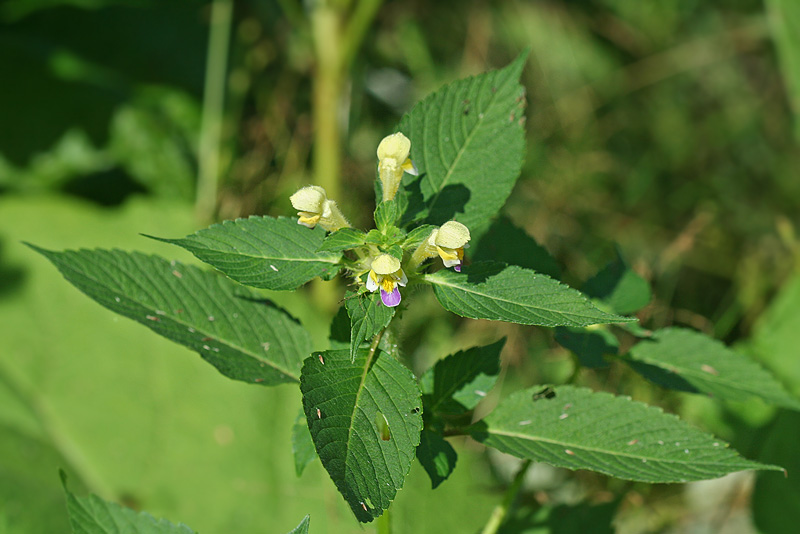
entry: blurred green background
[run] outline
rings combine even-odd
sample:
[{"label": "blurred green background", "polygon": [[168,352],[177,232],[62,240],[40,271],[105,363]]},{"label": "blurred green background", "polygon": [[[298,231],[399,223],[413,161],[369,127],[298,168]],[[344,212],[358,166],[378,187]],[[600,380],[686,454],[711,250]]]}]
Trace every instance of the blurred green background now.
[{"label": "blurred green background", "polygon": [[[800,3],[794,0],[556,1],[380,1],[7,0],[0,5],[0,528],[0,534],[68,531],[58,468],[67,470],[71,487],[190,525],[199,532],[288,532],[309,512],[313,533],[362,532],[318,462],[295,477],[289,435],[299,404],[299,392],[288,386],[270,389],[230,382],[191,353],[102,308],[68,285],[51,265],[21,243],[25,240],[50,249],[97,247],[143,250],[191,262],[182,252],[138,235],[181,236],[214,221],[254,214],[291,215],[288,196],[302,184],[325,183],[357,226],[370,225],[376,145],[415,101],[449,81],[504,65],[526,47],[532,49],[522,78],[528,92],[526,164],[505,214],[554,254],[568,283],[578,286],[620,252],[654,288],[654,299],[639,315],[649,329],[681,323],[714,335],[757,359],[800,395],[800,125]],[[534,470],[509,532],[794,532],[800,516],[799,477],[749,473],[689,486],[646,486],[540,467]],[[400,323],[399,337],[416,372],[457,349],[507,336],[505,390],[569,377],[572,361],[547,330],[452,319],[420,292]],[[581,374],[580,383],[661,405],[730,441],[746,456],[800,469],[796,453],[799,417],[757,404],[726,404],[658,389],[620,368]],[[436,492],[416,465],[393,507],[396,532],[475,532],[486,520],[516,464],[486,454],[474,443],[458,442],[459,466]],[[332,312],[325,298],[309,303],[307,291],[270,295],[302,320],[323,349]]]}]

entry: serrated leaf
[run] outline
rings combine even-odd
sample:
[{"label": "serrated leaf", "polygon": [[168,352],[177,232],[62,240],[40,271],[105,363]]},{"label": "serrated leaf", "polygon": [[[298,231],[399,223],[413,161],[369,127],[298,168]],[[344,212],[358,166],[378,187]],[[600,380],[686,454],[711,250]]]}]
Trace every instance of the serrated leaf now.
[{"label": "serrated leaf", "polygon": [[509,454],[570,469],[588,469],[623,479],[654,483],[685,482],[719,477],[732,472],[749,469],[781,470],[776,466],[766,465],[742,458],[725,443],[658,408],[607,393],[571,386],[552,387],[552,395],[532,398],[542,386],[517,392],[502,401],[490,415],[472,427],[471,433],[475,439]]},{"label": "serrated leaf", "polygon": [[800,401],[791,396],[777,380],[757,363],[749,358],[730,349],[720,342],[701,333],[683,328],[669,328],[656,331],[651,341],[645,340],[634,346],[630,353],[631,359],[658,367],[686,381],[698,391],[709,394],[720,399],[735,401],[745,401],[755,396],[769,403],[788,408],[800,410]]},{"label": "serrated leaf", "polygon": [[433,230],[437,228],[435,225],[422,225],[415,228],[409,232],[403,244],[403,247],[410,250],[418,247],[421,243],[429,238]]},{"label": "serrated leaf", "polygon": [[556,279],[560,278],[560,267],[550,253],[523,230],[514,225],[507,217],[502,216],[493,222],[486,233],[479,240],[469,255],[473,262],[492,261],[514,265],[536,271]]},{"label": "serrated leaf", "polygon": [[380,202],[375,209],[374,216],[376,227],[379,231],[384,232],[389,228],[397,224],[401,217],[408,207],[408,200],[404,195],[399,195],[394,199],[387,201]]},{"label": "serrated leaf", "polygon": [[296,219],[284,217],[274,218],[266,216],[260,217],[253,216],[247,219],[220,222],[181,239],[152,238],[185,248],[201,260],[211,265],[232,279],[249,286],[275,290],[292,290],[316,277],[331,278],[340,269],[339,262],[342,254],[331,252],[318,252],[325,238],[325,232],[320,226],[312,229],[297,224]]},{"label": "serrated leaf", "polygon": [[560,345],[574,353],[582,366],[589,368],[605,368],[609,365],[604,358],[605,355],[618,355],[619,341],[611,332],[601,329],[592,330],[567,327],[556,327],[554,337]]},{"label": "serrated leaf", "polygon": [[350,349],[351,359],[355,357],[356,352],[363,341],[370,339],[377,334],[380,330],[388,325],[395,313],[395,308],[384,306],[377,291],[359,296],[350,292],[345,295],[345,305],[351,323],[350,336]]},{"label": "serrated leaf", "polygon": [[73,534],[194,534],[194,530],[183,524],[176,525],[165,519],[157,519],[145,512],[138,512],[114,503],[106,501],[94,495],[90,495],[86,497],[78,497],[69,492],[66,486],[66,477],[62,471],[62,482],[66,495],[68,512]]},{"label": "serrated leaf", "polygon": [[474,409],[493,387],[498,377],[500,369],[499,355],[505,343],[505,337],[494,344],[473,348],[455,353],[439,361],[425,372],[420,381],[420,386],[424,396],[426,413],[437,412],[451,414],[457,414]]},{"label": "serrated leaf", "polygon": [[528,53],[524,53],[505,68],[454,82],[419,102],[400,122],[399,130],[411,139],[411,157],[420,172],[420,177],[413,181],[407,176],[405,192],[409,199],[409,208],[405,220],[420,219],[439,225],[455,217],[470,228],[474,237],[480,235],[505,202],[520,173],[525,145],[524,118],[525,105],[524,89],[518,82]]},{"label": "serrated leaf", "polygon": [[317,252],[340,252],[358,247],[364,244],[366,238],[366,234],[359,230],[352,228],[343,228],[328,235],[318,249]]},{"label": "serrated leaf", "polygon": [[[420,392],[413,374],[396,360],[378,349],[372,357],[369,350],[360,349],[352,363],[348,350],[328,351],[306,358],[301,377],[301,389],[305,414],[317,452],[325,468],[360,522],[368,522],[379,516],[390,505],[398,490],[402,487],[419,443],[422,426]],[[385,420],[389,433],[389,439],[385,439],[385,432],[375,421]]]},{"label": "serrated leaf", "polygon": [[420,439],[420,443],[416,451],[416,456],[422,466],[429,475],[432,485],[433,490],[448,478],[455,468],[457,461],[457,453],[449,443],[438,433],[428,430],[423,430]]},{"label": "serrated leaf", "polygon": [[287,534],[308,534],[310,521],[310,516],[306,515],[297,527],[292,530]]},{"label": "serrated leaf", "polygon": [[425,276],[425,280],[432,284],[436,297],[445,309],[462,316],[477,319],[497,320],[529,325],[554,326],[585,326],[596,324],[631,321],[630,319],[604,312],[596,308],[581,293],[546,276],[523,268],[490,262],[481,262],[464,268],[461,273],[448,270],[442,270]]},{"label": "serrated leaf", "polygon": [[632,314],[648,304],[652,297],[649,284],[629,267],[622,256],[619,250],[617,250],[616,258],[602,269],[584,284],[582,291],[590,297],[601,301],[608,305],[616,314]]},{"label": "serrated leaf", "polygon": [[300,477],[307,466],[317,458],[316,451],[311,437],[303,410],[301,408],[292,426],[292,450],[294,458],[296,476]]},{"label": "serrated leaf", "polygon": [[299,371],[303,361],[311,351],[311,338],[302,326],[284,311],[265,300],[258,294],[219,275],[177,262],[169,262],[159,257],[113,250],[49,251],[30,245],[53,263],[70,283],[108,309],[141,323],[157,333],[197,352],[224,375],[237,380],[268,385],[299,381]]}]

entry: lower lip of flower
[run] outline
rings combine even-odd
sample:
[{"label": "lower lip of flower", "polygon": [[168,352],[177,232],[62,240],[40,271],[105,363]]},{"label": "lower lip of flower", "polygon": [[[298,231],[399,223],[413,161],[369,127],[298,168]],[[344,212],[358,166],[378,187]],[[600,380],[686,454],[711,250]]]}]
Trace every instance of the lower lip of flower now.
[{"label": "lower lip of flower", "polygon": [[381,299],[384,305],[388,307],[394,307],[398,305],[401,301],[401,297],[400,292],[398,287],[395,287],[392,292],[388,292],[381,288],[380,291]]}]

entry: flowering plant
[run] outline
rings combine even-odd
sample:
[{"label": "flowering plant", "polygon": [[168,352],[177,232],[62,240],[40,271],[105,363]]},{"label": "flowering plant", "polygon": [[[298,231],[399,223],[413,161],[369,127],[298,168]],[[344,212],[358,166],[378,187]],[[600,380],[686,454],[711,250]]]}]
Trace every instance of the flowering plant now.
[{"label": "flowering plant", "polygon": [[[625,479],[647,482],[681,482],[717,477],[741,469],[780,469],[747,460],[718,440],[659,409],[622,397],[569,384],[542,384],[504,396],[487,415],[476,409],[499,379],[503,341],[451,354],[417,377],[399,359],[402,350],[389,340],[392,320],[414,296],[411,289],[429,287],[443,308],[462,317],[554,328],[554,340],[574,353],[575,372],[622,364],[663,386],[735,400],[752,396],[796,410],[800,405],[764,369],[700,333],[676,328],[651,332],[639,327],[634,314],[650,300],[649,287],[620,258],[583,285],[583,293],[560,282],[556,262],[524,232],[495,217],[507,199],[520,172],[524,147],[524,92],[518,81],[524,61],[521,57],[503,69],[452,84],[421,101],[377,147],[375,229],[355,229],[322,187],[304,186],[289,198],[299,217],[253,217],[224,222],[179,239],[157,238],[184,248],[226,276],[157,257],[115,250],[41,251],[76,286],[103,305],[195,351],[228,378],[259,385],[300,384],[304,424],[294,431],[294,447],[298,472],[318,457],[359,522],[370,522],[388,509],[416,458],[426,470],[434,488],[446,480],[455,467],[457,452],[447,439],[461,435],[528,461],[539,461],[569,469],[586,469]],[[333,326],[327,350],[313,350],[310,334],[282,309],[264,300],[257,289],[294,290],[318,277],[328,281],[339,274],[350,286]],[[507,511],[506,505],[483,531],[495,532]]]}]

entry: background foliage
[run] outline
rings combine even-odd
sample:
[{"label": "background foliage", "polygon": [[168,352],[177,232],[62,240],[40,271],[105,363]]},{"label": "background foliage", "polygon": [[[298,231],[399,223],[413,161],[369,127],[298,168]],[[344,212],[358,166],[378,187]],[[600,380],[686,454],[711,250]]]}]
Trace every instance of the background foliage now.
[{"label": "background foliage", "polygon": [[[196,176],[209,152],[199,150],[204,116],[203,88],[211,7],[205,2],[8,0],[0,9],[0,276],[0,533],[63,532],[68,524],[57,468],[68,471],[73,492],[89,491],[205,532],[290,531],[307,512],[328,518],[311,526],[313,532],[358,532],[357,525],[318,461],[296,478],[289,444],[299,396],[294,388],[252,388],[226,380],[189,351],[152,335],[138,324],[118,319],[77,292],[21,241],[53,249],[97,247],[154,252],[192,264],[192,256],[137,235],[186,235],[206,225],[196,218]],[[714,335],[772,369],[791,393],[800,394],[797,350],[800,297],[797,229],[800,203],[798,111],[798,6],[793,0],[647,3],[611,0],[506,2],[384,2],[347,71],[346,98],[335,108],[343,139],[340,205],[363,227],[373,198],[374,148],[412,102],[449,81],[509,63],[526,46],[532,49],[521,78],[527,90],[527,156],[505,213],[554,255],[566,280],[579,285],[620,255],[653,287],[653,299],[639,315],[645,327],[688,326]],[[293,2],[235,2],[221,128],[215,220],[256,214],[289,215],[288,194],[315,180],[312,167],[313,29]],[[570,474],[544,466],[532,476],[522,499],[535,511],[519,513],[508,532],[607,524],[615,514],[618,528],[630,532],[686,527],[793,532],[800,493],[797,478],[762,472],[687,486],[628,484],[585,473]],[[545,382],[562,383],[571,372],[570,355],[543,330],[454,319],[434,305],[432,294],[419,294],[401,323],[401,339],[417,371],[460,349],[509,337],[503,352],[505,391]],[[796,414],[777,412],[754,400],[721,403],[656,389],[620,366],[581,376],[584,384],[662,406],[719,435],[748,457],[792,468]],[[395,505],[398,532],[454,531],[483,523],[514,466],[501,456],[485,457],[473,442],[460,442],[458,470],[433,493],[424,471],[416,464]],[[322,350],[332,314],[310,306],[301,294],[266,293],[316,334],[312,347]]]}]

